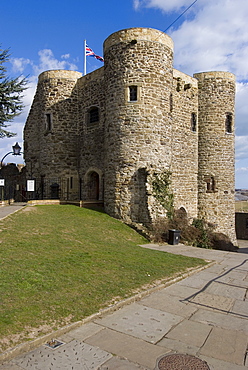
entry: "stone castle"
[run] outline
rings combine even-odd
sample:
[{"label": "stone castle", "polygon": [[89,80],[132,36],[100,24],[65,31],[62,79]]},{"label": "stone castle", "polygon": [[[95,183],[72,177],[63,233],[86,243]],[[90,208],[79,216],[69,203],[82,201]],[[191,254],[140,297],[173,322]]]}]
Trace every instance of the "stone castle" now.
[{"label": "stone castle", "polygon": [[[104,42],[104,66],[85,76],[75,71],[54,70],[41,73],[33,103],[24,130],[24,147],[28,178],[36,178],[37,197],[48,198],[55,195],[61,199],[103,202],[105,210],[109,215],[129,222],[147,225],[159,216],[166,216],[166,210],[157,199],[153,186],[154,179],[165,173],[170,180],[168,185],[174,201],[174,208],[183,210],[189,218],[202,218],[216,225],[216,231],[225,233],[236,245],[234,195],[234,126],[235,76],[228,72],[209,72],[197,73],[192,77],[173,68],[173,41],[169,36],[158,30],[146,28],[130,28],[113,33]],[[44,186],[48,179],[52,180],[50,190]]]}]

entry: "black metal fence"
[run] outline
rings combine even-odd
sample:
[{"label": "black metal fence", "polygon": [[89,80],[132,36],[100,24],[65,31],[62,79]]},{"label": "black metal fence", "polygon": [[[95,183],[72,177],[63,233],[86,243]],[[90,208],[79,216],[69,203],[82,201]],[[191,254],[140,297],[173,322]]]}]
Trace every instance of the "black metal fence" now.
[{"label": "black metal fence", "polygon": [[46,178],[34,179],[34,190],[30,192],[27,185],[27,196],[28,200],[35,199],[41,200],[49,199],[72,200],[79,200],[79,184],[72,186],[69,178],[54,177],[52,178]]}]

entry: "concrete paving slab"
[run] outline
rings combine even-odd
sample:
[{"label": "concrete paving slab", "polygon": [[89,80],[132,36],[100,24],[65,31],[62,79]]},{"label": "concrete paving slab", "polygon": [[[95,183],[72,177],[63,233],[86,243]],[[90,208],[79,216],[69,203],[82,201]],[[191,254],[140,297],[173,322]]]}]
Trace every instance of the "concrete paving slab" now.
[{"label": "concrete paving slab", "polygon": [[241,316],[238,317],[233,315],[211,311],[203,309],[200,309],[194,313],[190,319],[190,320],[208,324],[222,328],[226,328],[227,329],[241,331],[247,333],[248,333],[248,320],[247,320]]},{"label": "concrete paving slab", "polygon": [[213,273],[215,273],[216,277],[218,275],[223,275],[221,274],[225,273],[225,269],[223,268],[222,264],[218,263],[214,263],[216,264],[213,264],[204,271],[207,271]]},{"label": "concrete paving slab", "polygon": [[229,362],[223,361],[206,356],[200,355],[198,355],[199,358],[207,362],[211,370],[247,370],[247,367],[239,365],[234,364]]},{"label": "concrete paving slab", "polygon": [[156,344],[159,346],[164,347],[168,349],[172,350],[173,353],[180,353],[187,354],[191,355],[196,356],[199,351],[200,348],[192,345],[187,344],[178,340],[168,338],[164,338],[159,342]]},{"label": "concrete paving slab", "polygon": [[131,362],[126,359],[117,357],[116,356],[112,358],[108,361],[108,362],[100,367],[99,370],[149,370],[148,368]]},{"label": "concrete paving slab", "polygon": [[230,330],[214,327],[202,348],[201,348],[199,353],[208,356],[221,360],[239,365],[244,365],[247,346],[248,342],[248,338],[246,334],[242,332],[238,331]]},{"label": "concrete paving slab", "polygon": [[127,306],[120,310],[115,312],[111,315],[95,320],[95,322],[99,324],[120,332],[139,338],[151,343],[155,343],[159,341],[172,327],[184,319],[180,316],[165,312],[152,308],[144,306],[134,303],[134,304]]},{"label": "concrete paving slab", "polygon": [[219,280],[221,275],[214,273],[216,272],[211,272],[207,267],[207,269],[202,271],[197,274],[197,278],[198,278],[205,281],[205,284],[211,283],[212,281]]},{"label": "concrete paving slab", "polygon": [[168,294],[165,288],[164,290],[159,292],[153,293],[147,297],[143,298],[140,304],[163,311],[178,315],[184,318],[187,318],[191,316],[197,309],[197,307],[187,302],[181,302],[179,297],[173,296]]},{"label": "concrete paving slab", "polygon": [[194,288],[186,286],[183,286],[177,283],[166,288],[166,292],[171,295],[174,296],[176,296],[182,299],[185,299],[194,295],[198,293],[199,291],[199,289]]},{"label": "concrete paving slab", "polygon": [[[232,271],[227,270],[225,276],[224,274],[223,278],[219,278],[216,280],[225,281],[224,279],[226,276],[227,280],[227,282],[235,280],[239,281],[243,281],[246,277],[247,271],[241,270],[235,269],[237,270],[230,270]],[[248,266],[247,267],[248,269]]]},{"label": "concrete paving slab", "polygon": [[230,279],[231,280],[227,283],[229,284],[233,287],[237,287],[246,289],[247,291],[248,289],[248,279],[246,282],[244,278],[244,280]]},{"label": "concrete paving slab", "polygon": [[229,270],[225,272],[225,273],[218,276],[213,281],[221,283],[225,283],[229,284],[233,281],[235,280],[239,281],[243,281],[244,275],[243,273],[234,272],[233,275]]},{"label": "concrete paving slab", "polygon": [[205,293],[200,293],[193,297],[188,299],[188,301],[197,305],[205,309],[212,310],[216,310],[222,312],[229,312],[231,309],[233,305],[235,300],[233,298],[223,297],[219,295],[210,294],[203,292]]},{"label": "concrete paving slab", "polygon": [[[230,258],[222,262],[222,266],[230,272],[235,273],[235,272],[240,273],[244,272],[245,264],[244,258],[243,257],[244,255],[240,255],[237,255],[237,257]],[[247,256],[247,255],[244,256],[248,257]],[[247,267],[247,264],[246,265]]]},{"label": "concrete paving slab", "polygon": [[209,325],[196,322],[187,320],[185,320],[180,323],[168,333],[166,334],[166,338],[174,339],[193,346],[198,347],[202,347],[210,333],[213,328],[213,327]]},{"label": "concrete paving slab", "polygon": [[136,338],[107,328],[87,339],[86,342],[94,346],[101,348],[106,351],[121,357],[127,358],[131,362],[141,365],[150,369],[154,369],[156,362],[157,358],[169,352],[170,350],[147,342],[141,339]]},{"label": "concrete paving slab", "polygon": [[216,282],[213,282],[207,287],[206,292],[212,294],[225,297],[233,298],[239,300],[243,300],[245,296],[246,292],[246,290],[245,288],[235,287],[227,283],[223,283],[215,281]]},{"label": "concrete paving slab", "polygon": [[22,356],[16,358],[11,362],[25,369],[46,370],[50,369],[57,370],[66,370],[70,369],[77,370],[87,369],[96,370],[104,363],[112,357],[112,355],[103,350],[77,340],[74,340],[69,343],[61,346],[53,350],[53,349],[44,346],[37,348],[37,349]]},{"label": "concrete paving slab", "polygon": [[96,333],[102,330],[103,330],[102,326],[96,324],[92,322],[89,322],[75,329],[70,331],[57,339],[67,343],[68,342],[72,341],[73,339],[77,339],[82,341]]},{"label": "concrete paving slab", "polygon": [[205,287],[206,285],[206,280],[204,280],[195,275],[191,276],[182,280],[176,284],[186,286],[194,288],[199,289],[199,290]]},{"label": "concrete paving slab", "polygon": [[12,363],[10,363],[5,365],[0,365],[0,369],[3,370],[22,370],[24,369]]},{"label": "concrete paving slab", "polygon": [[230,312],[235,315],[240,316],[248,320],[248,300],[242,301],[236,300]]}]

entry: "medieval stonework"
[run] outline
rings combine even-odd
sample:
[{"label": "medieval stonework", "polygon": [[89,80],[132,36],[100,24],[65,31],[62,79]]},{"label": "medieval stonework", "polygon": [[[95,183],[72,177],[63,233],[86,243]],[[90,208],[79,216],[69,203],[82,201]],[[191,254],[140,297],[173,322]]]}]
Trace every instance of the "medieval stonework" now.
[{"label": "medieval stonework", "polygon": [[[234,198],[234,120],[235,76],[227,72],[210,72],[198,73],[191,77],[173,68],[173,42],[169,36],[158,30],[143,28],[132,28],[119,31],[109,36],[104,43],[104,67],[84,76],[80,72],[59,70],[44,72],[40,75],[36,94],[24,129],[25,154],[28,176],[36,179],[36,196],[41,199],[58,197],[61,199],[91,201],[102,201],[106,212],[112,216],[128,222],[142,223],[147,225],[158,216],[166,216],[166,211],[155,196],[152,184],[155,176],[165,173],[170,175],[170,191],[174,199],[174,208],[186,210],[189,220],[198,217],[215,224],[217,231],[225,233],[236,244]],[[49,179],[50,187],[46,186]]]}]

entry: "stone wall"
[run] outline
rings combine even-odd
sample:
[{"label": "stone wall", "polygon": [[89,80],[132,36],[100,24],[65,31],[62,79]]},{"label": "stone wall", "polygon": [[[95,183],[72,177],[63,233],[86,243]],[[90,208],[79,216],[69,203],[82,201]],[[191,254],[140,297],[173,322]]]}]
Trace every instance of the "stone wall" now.
[{"label": "stone wall", "polygon": [[[104,69],[103,67],[79,79],[77,84],[78,92],[78,118],[80,130],[80,166],[79,173],[82,180],[81,186],[82,192],[81,190],[82,199],[103,200],[103,184],[104,162],[104,155],[105,151],[104,144],[105,107],[105,86]],[[92,108],[98,108],[99,119],[91,123],[89,115]],[[99,190],[98,193],[94,187],[93,176],[98,176],[99,184]]]},{"label": "stone wall", "polygon": [[[171,99],[172,141],[172,161],[171,165],[172,177],[172,186],[174,197],[174,205],[175,209],[184,208],[190,220],[197,217],[198,209],[198,181],[197,177],[198,163],[198,127],[197,123],[198,109],[198,91],[197,80],[174,69],[173,76],[173,87]],[[193,127],[192,115],[194,115],[196,121]]]}]

